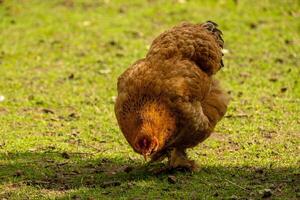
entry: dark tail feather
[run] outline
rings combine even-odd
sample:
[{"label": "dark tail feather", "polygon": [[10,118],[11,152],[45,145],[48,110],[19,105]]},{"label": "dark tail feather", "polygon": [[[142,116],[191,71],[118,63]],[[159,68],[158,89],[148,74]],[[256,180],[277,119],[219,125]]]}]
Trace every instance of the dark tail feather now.
[{"label": "dark tail feather", "polygon": [[210,21],[206,21],[208,22],[202,24],[203,27],[206,28],[206,29],[214,34],[221,48],[223,48],[224,44],[224,41],[222,37],[222,31],[217,28],[219,26],[214,22]]},{"label": "dark tail feather", "polygon": [[[208,21],[204,23],[203,22],[202,27],[203,27],[207,29],[208,31],[212,32],[212,33],[215,37],[221,49],[223,49],[224,43],[224,41],[222,37],[222,31],[217,28],[218,26],[215,22],[209,21]],[[220,63],[222,67],[224,66],[223,62],[221,59],[221,63]],[[223,53],[222,54],[223,56]]]}]

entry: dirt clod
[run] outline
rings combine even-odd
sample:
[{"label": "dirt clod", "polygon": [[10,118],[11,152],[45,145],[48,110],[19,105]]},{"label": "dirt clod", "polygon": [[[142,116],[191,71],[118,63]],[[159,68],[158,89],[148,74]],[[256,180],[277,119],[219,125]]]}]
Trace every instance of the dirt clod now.
[{"label": "dirt clod", "polygon": [[274,77],[269,78],[269,81],[272,82],[277,82],[278,80],[278,78]]},{"label": "dirt clod", "polygon": [[63,158],[68,159],[70,158],[70,156],[67,152],[63,152],[61,155]]},{"label": "dirt clod", "polygon": [[284,63],[284,60],[280,58],[276,58],[275,61],[275,62],[280,64]]},{"label": "dirt clod", "polygon": [[240,77],[245,78],[247,78],[251,76],[251,74],[247,72],[242,72],[238,75],[240,75]]},{"label": "dirt clod", "polygon": [[56,113],[52,110],[47,108],[43,108],[42,111],[43,112],[47,114],[53,114]]},{"label": "dirt clod", "polygon": [[71,119],[78,119],[79,117],[79,115],[73,112],[74,113],[71,113],[67,116]]},{"label": "dirt clod", "polygon": [[259,168],[254,171],[259,174],[263,174],[264,173],[263,169]]},{"label": "dirt clod", "polygon": [[15,177],[19,177],[25,174],[24,173],[22,170],[17,170],[14,175]]},{"label": "dirt clod", "polygon": [[109,43],[112,47],[113,46],[117,45],[117,42],[114,40],[110,40],[112,41],[109,41]]},{"label": "dirt clod", "polygon": [[82,198],[78,197],[80,196],[74,195],[70,198],[73,200],[80,200]]},{"label": "dirt clod", "polygon": [[132,171],[133,169],[133,167],[129,166],[128,166],[124,168],[124,172],[128,173]]},{"label": "dirt clod", "polygon": [[279,90],[283,93],[285,92],[289,89],[287,87],[283,87]]},{"label": "dirt clod", "polygon": [[257,28],[257,24],[253,23],[250,23],[249,25],[251,29],[256,29]]},{"label": "dirt clod", "polygon": [[285,41],[285,44],[289,45],[293,44],[293,41],[288,39],[285,39],[284,43]]},{"label": "dirt clod", "polygon": [[75,76],[72,72],[68,77],[69,81],[70,80],[74,79]]}]

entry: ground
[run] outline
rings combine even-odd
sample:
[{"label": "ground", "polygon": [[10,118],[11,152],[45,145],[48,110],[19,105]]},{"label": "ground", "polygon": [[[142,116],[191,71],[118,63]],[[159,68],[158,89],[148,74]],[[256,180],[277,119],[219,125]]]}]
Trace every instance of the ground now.
[{"label": "ground", "polygon": [[[120,1],[105,0],[101,1],[67,0],[40,1],[36,0],[0,0],[0,199],[258,199],[262,198],[283,199],[298,199],[300,195],[300,158],[300,105],[300,4],[297,0],[275,1],[250,1],[234,0],[207,1],[177,0]],[[222,82],[223,87],[230,93],[232,99],[226,116],[216,128],[215,133],[206,141],[187,153],[202,167],[199,172],[159,172],[161,165],[149,166],[143,161],[143,157],[133,152],[119,130],[114,114],[114,103],[117,77],[132,63],[145,55],[153,38],[163,31],[183,21],[199,23],[207,20],[215,21],[223,31],[226,51],[224,60],[225,66],[217,76]]]}]

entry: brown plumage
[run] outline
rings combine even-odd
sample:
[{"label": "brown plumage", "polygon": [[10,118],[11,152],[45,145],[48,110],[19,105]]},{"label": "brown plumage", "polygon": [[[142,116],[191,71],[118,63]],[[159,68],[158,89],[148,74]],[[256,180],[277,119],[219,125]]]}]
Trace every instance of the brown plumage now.
[{"label": "brown plumage", "polygon": [[118,80],[118,95],[115,106],[115,112],[121,130],[129,143],[137,153],[144,155],[145,157],[150,156],[153,161],[160,160],[167,156],[169,157],[169,163],[170,167],[181,167],[194,168],[194,162],[187,159],[185,150],[195,146],[204,140],[210,135],[218,121],[223,117],[226,111],[228,103],[228,97],[220,88],[218,82],[212,77],[223,66],[221,50],[223,46],[222,34],[215,23],[209,21],[203,24],[196,24],[184,23],[169,30],[161,34],[154,40],[146,57],[136,62],[121,75]]}]

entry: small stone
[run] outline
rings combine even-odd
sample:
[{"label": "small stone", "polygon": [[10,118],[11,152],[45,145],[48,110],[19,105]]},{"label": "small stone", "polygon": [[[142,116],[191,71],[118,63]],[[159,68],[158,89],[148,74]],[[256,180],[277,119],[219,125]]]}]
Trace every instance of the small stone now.
[{"label": "small stone", "polygon": [[111,99],[113,103],[115,103],[117,98],[116,96],[112,96]]},{"label": "small stone", "polygon": [[223,54],[228,54],[229,52],[229,50],[227,49],[223,49],[221,50]]},{"label": "small stone", "polygon": [[186,0],[178,0],[176,1],[180,4],[185,4],[186,2]]},{"label": "small stone", "polygon": [[271,189],[264,189],[262,198],[267,198],[272,196],[272,192]]},{"label": "small stone", "polygon": [[176,182],[177,181],[175,176],[173,175],[169,175],[168,178],[168,182],[172,184],[175,184]]},{"label": "small stone", "polygon": [[104,75],[107,74],[111,73],[111,70],[109,69],[101,69],[103,70],[99,70],[99,73]]},{"label": "small stone", "polygon": [[6,98],[2,95],[0,95],[0,102],[3,102],[5,99]]},{"label": "small stone", "polygon": [[89,21],[84,21],[83,24],[83,26],[90,26],[91,24],[91,22]]}]

